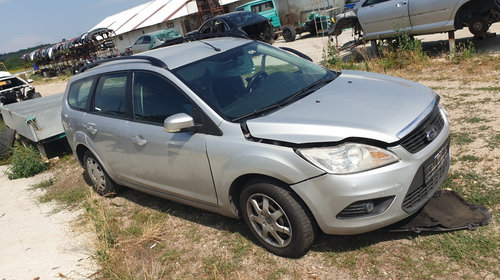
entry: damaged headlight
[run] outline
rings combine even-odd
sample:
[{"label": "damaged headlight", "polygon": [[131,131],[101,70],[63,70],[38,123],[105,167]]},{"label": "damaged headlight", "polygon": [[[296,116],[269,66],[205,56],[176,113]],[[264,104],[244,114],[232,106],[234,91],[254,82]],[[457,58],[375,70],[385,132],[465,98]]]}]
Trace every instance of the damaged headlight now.
[{"label": "damaged headlight", "polygon": [[316,166],[331,174],[346,174],[360,172],[384,166],[398,161],[399,160],[397,156],[387,150],[372,146],[362,144],[350,143],[346,143],[341,145],[333,147],[312,148],[298,149],[297,153]]}]

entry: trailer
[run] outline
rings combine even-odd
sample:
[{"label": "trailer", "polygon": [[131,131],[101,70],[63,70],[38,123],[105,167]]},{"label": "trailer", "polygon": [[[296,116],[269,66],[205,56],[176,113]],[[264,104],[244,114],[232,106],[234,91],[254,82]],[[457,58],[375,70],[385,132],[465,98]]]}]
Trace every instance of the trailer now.
[{"label": "trailer", "polygon": [[[49,158],[54,146],[61,146],[65,148],[67,142],[61,120],[61,106],[63,93],[48,96],[0,106],[1,115],[6,125],[10,131],[14,130],[20,137],[23,144],[35,144],[43,158]],[[9,145],[13,140],[13,134],[10,132],[8,133],[1,133],[9,136],[5,140]]]}]

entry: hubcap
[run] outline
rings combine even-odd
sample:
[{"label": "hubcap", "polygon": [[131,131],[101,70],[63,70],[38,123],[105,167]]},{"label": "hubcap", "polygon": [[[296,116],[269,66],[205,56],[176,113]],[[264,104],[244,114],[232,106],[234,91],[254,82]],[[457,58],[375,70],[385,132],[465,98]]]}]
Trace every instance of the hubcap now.
[{"label": "hubcap", "polygon": [[267,243],[275,247],[282,248],[288,246],[291,241],[292,235],[292,231],[289,219],[279,204],[267,195],[258,193],[259,194],[253,194],[247,201],[247,214],[253,228],[262,239]]},{"label": "hubcap", "polygon": [[86,163],[86,168],[88,172],[88,174],[94,185],[98,191],[103,191],[105,190],[106,182],[104,172],[100,165],[99,164],[95,159],[88,157]]}]

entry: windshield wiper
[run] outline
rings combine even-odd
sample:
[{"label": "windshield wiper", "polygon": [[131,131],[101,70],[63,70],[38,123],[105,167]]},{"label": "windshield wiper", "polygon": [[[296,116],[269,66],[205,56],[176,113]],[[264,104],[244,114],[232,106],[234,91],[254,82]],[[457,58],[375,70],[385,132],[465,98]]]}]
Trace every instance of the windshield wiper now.
[{"label": "windshield wiper", "polygon": [[286,99],[282,102],[281,101],[280,106],[283,106],[296,100],[306,96],[314,92],[323,86],[329,83],[336,78],[334,77],[331,77],[327,78],[323,78],[316,81],[306,87],[303,88]]},{"label": "windshield wiper", "polygon": [[257,115],[261,115],[265,113],[266,112],[271,111],[282,106],[281,102],[277,104],[273,104],[269,106],[262,108],[253,111],[230,120],[233,122],[235,122],[246,118],[252,116]]}]

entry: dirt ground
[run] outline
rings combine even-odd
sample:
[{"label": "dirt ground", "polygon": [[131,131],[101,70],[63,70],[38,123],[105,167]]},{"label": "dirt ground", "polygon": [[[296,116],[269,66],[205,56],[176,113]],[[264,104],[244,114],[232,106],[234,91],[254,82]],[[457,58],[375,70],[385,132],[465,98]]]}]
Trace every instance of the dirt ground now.
[{"label": "dirt ground", "polygon": [[60,93],[64,93],[65,89],[66,89],[67,81],[55,80],[52,82],[48,82],[40,83],[34,82],[33,85],[38,93],[39,91],[42,96],[47,96]]},{"label": "dirt ground", "polygon": [[50,203],[39,204],[37,197],[41,195],[40,191],[29,189],[35,184],[47,180],[51,177],[51,173],[45,173],[26,179],[9,180],[5,174],[8,166],[0,166],[0,227],[0,279],[4,280],[25,279],[40,279],[40,280],[61,278],[66,279],[82,279],[93,274],[97,270],[92,257],[93,251],[89,245],[90,239],[83,233],[79,227],[74,227],[73,223],[81,213],[81,210],[77,211],[64,210],[56,211],[57,205]]}]

